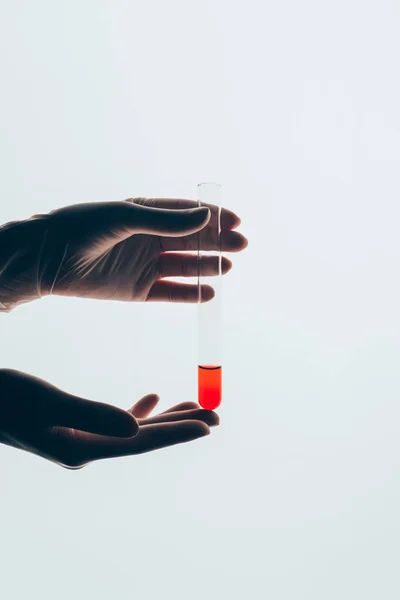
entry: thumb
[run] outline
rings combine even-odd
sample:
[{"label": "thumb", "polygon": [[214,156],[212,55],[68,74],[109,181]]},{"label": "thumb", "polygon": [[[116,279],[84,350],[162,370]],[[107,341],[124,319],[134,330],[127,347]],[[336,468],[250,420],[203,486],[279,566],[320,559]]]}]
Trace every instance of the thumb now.
[{"label": "thumb", "polygon": [[126,411],[111,405],[99,402],[91,401],[64,393],[58,398],[58,402],[52,404],[51,417],[52,425],[56,425],[75,429],[100,435],[119,437],[133,437],[138,433],[139,427],[137,422],[133,415]]},{"label": "thumb", "polygon": [[113,230],[114,235],[117,235],[120,241],[129,237],[135,233],[142,233],[154,235],[176,237],[193,234],[199,231],[205,227],[211,218],[211,213],[208,207],[201,207],[189,209],[169,209],[149,207],[127,202],[117,202],[108,204],[107,226]]},{"label": "thumb", "polygon": [[136,217],[137,223],[143,233],[147,233],[155,235],[176,237],[193,234],[203,229],[209,222],[211,215],[210,209],[206,207],[179,210],[148,207],[140,205],[131,205],[136,212]]}]

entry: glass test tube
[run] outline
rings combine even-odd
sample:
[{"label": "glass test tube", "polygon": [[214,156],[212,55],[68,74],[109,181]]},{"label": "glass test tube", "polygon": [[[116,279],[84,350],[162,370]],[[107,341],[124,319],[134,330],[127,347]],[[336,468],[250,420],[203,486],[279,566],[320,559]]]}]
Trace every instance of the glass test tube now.
[{"label": "glass test tube", "polygon": [[[214,231],[215,249],[212,251],[202,250],[200,245],[201,231],[198,236],[198,298],[198,402],[204,409],[213,410],[220,405],[222,397],[222,312],[221,286],[222,281],[220,237],[221,227],[220,221],[222,188],[219,184],[211,183],[198,184],[198,205],[211,204],[217,206],[217,214],[212,216],[212,224]],[[206,302],[202,302],[205,266],[208,255],[217,256],[217,262],[218,272],[208,282],[215,291],[214,297]]]}]

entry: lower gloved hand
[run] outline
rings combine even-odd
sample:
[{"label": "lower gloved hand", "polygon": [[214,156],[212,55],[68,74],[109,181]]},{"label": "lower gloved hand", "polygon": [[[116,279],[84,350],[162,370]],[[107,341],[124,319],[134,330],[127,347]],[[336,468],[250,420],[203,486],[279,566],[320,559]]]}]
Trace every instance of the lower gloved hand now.
[{"label": "lower gloved hand", "polygon": [[141,399],[130,409],[126,411],[107,404],[90,401],[67,393],[38,378],[12,370],[0,369],[0,442],[41,456],[67,468],[78,469],[95,460],[138,454],[197,439],[209,434],[209,427],[220,423],[217,414],[203,410],[195,403],[189,402],[179,404],[164,412],[152,417],[148,417],[158,403],[158,396],[151,394]]}]

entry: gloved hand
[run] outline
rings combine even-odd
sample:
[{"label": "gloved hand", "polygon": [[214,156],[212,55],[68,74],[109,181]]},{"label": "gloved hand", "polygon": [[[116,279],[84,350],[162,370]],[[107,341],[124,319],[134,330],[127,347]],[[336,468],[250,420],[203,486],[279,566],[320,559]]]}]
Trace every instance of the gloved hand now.
[{"label": "gloved hand", "polygon": [[215,413],[203,410],[197,404],[190,402],[182,403],[158,415],[147,418],[158,403],[158,396],[151,394],[141,399],[128,412],[110,405],[90,401],[68,394],[38,378],[12,370],[0,369],[0,442],[41,456],[67,468],[76,469],[98,459],[133,455],[193,440],[209,434],[209,426],[218,425],[219,419]]},{"label": "gloved hand", "polygon": [[[88,298],[127,301],[153,301],[198,302],[198,285],[184,284],[163,279],[167,277],[189,277],[198,275],[197,256],[188,252],[197,251],[199,236],[202,250],[219,250],[216,225],[217,210],[215,206],[197,208],[196,202],[188,200],[154,199],[138,199],[106,203],[91,203],[68,206],[45,215],[37,215],[27,220],[7,224],[0,229],[0,311],[9,311],[18,305],[50,294]],[[221,209],[221,251],[239,252],[247,246],[247,238],[234,230],[241,221],[232,211]],[[204,276],[217,274],[218,256],[202,257],[201,272]],[[214,289],[204,284],[201,294],[202,301],[212,299]],[[225,274],[231,267],[231,263],[225,256],[222,260],[222,270]]]}]

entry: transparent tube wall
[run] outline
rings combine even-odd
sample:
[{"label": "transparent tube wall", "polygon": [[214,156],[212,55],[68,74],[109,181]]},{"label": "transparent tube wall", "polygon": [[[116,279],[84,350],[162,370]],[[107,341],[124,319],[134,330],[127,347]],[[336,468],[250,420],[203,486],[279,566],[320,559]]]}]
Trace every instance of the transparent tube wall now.
[{"label": "transparent tube wall", "polygon": [[[199,292],[198,315],[198,386],[199,402],[202,407],[209,410],[214,410],[221,403],[222,395],[222,300],[221,293],[222,284],[220,236],[221,229],[220,218],[222,194],[222,188],[219,184],[211,183],[198,184],[198,206],[211,205],[217,206],[217,212],[212,215],[211,220],[213,248],[201,249],[202,233],[199,233],[198,260],[198,288]],[[205,270],[207,256],[214,256],[217,260],[218,273],[210,277],[206,276]],[[211,285],[215,293],[214,297],[206,302],[202,302],[203,297],[208,297],[209,291],[202,289],[202,285]],[[205,238],[209,242],[210,238],[207,234]]]}]

